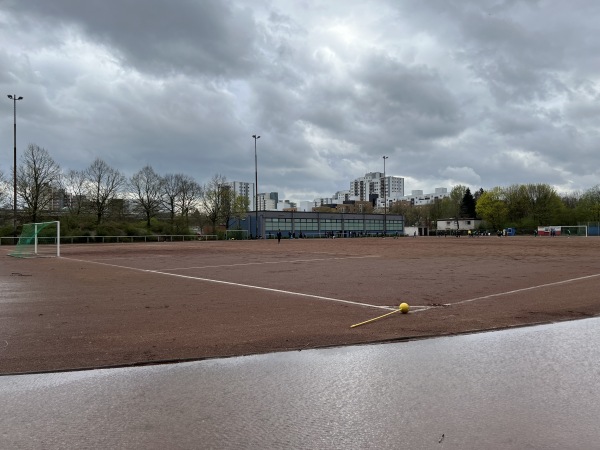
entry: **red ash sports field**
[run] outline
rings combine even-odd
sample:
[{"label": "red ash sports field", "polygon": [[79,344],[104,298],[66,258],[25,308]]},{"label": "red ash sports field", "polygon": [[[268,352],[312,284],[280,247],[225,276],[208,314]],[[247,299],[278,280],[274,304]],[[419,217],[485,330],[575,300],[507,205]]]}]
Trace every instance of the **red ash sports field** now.
[{"label": "red ash sports field", "polygon": [[[331,239],[242,241],[202,241],[171,243],[62,245],[60,258],[19,259],[7,256],[12,247],[0,247],[0,373],[17,373],[133,365],[411,339],[591,317],[600,314],[600,238],[503,237],[457,238],[405,238]],[[403,301],[411,305],[409,314],[395,314],[352,329],[354,324],[391,312]]]}]

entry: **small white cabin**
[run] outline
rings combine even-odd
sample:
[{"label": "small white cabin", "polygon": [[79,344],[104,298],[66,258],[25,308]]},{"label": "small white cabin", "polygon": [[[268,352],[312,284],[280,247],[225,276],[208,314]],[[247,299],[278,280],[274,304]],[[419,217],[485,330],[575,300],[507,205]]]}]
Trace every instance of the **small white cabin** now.
[{"label": "small white cabin", "polygon": [[437,231],[451,231],[462,230],[466,231],[479,229],[482,222],[482,219],[466,218],[457,219],[452,218],[443,219],[437,220]]}]

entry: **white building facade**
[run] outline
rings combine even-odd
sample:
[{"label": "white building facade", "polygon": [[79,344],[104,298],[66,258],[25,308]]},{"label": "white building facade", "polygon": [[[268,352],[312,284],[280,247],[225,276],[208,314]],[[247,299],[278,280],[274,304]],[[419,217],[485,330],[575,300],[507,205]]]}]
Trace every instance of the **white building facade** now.
[{"label": "white building facade", "polygon": [[408,201],[412,204],[416,206],[421,205],[425,205],[433,203],[437,200],[445,198],[450,196],[450,193],[448,193],[447,188],[443,188],[435,188],[435,192],[428,194],[424,194],[422,190],[412,190],[410,195],[404,196],[398,200],[404,201]]},{"label": "white building facade", "polygon": [[350,183],[349,200],[362,201],[375,201],[375,206],[383,207],[387,199],[388,206],[393,202],[398,200],[404,196],[404,177],[388,176],[384,178],[384,174],[380,172],[371,172],[362,177],[355,179]]}]

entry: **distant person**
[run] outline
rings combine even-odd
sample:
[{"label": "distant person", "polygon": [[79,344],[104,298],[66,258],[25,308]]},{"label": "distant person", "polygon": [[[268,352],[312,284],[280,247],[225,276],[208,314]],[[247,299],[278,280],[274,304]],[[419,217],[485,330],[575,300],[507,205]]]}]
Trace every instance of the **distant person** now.
[{"label": "distant person", "polygon": [[278,230],[277,235],[278,244],[280,243],[282,235],[281,230]]}]

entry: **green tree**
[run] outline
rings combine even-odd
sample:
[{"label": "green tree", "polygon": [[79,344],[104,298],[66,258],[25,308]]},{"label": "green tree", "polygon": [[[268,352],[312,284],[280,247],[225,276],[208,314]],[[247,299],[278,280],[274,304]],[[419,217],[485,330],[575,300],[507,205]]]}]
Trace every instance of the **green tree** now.
[{"label": "green tree", "polygon": [[429,205],[428,212],[428,216],[431,223],[435,224],[435,228],[437,229],[437,221],[441,219],[446,218],[443,214],[442,199],[436,198],[434,202]]},{"label": "green tree", "polygon": [[503,193],[503,197],[505,200],[507,208],[507,220],[513,225],[521,224],[530,214],[530,205],[527,194],[526,187],[522,185],[515,184],[504,188],[501,188]]},{"label": "green tree", "polygon": [[480,189],[473,194],[473,196],[476,203],[480,197],[484,192],[483,188],[480,188]]},{"label": "green tree", "polygon": [[581,212],[578,207],[582,196],[582,193],[578,191],[560,195],[562,206],[561,210],[562,212],[559,222],[560,224],[569,225],[576,225],[581,222],[586,220],[581,217]]},{"label": "green tree", "polygon": [[449,198],[445,198],[447,205],[447,207],[449,210],[450,214],[447,218],[455,218],[456,224],[456,228],[459,229],[459,220],[461,217],[461,210],[462,202],[468,188],[463,185],[457,185],[452,188],[450,193]]},{"label": "green tree", "polygon": [[504,224],[508,216],[508,208],[503,197],[503,192],[501,188],[497,187],[490,190],[486,191],[480,196],[476,206],[477,215],[489,224],[492,228],[496,230],[504,228]]},{"label": "green tree", "polygon": [[554,188],[547,184],[529,184],[525,186],[529,208],[529,216],[533,219],[533,223],[537,225],[552,225],[560,215],[562,207],[562,203]]},{"label": "green tree", "polygon": [[600,185],[596,185],[584,192],[578,204],[577,208],[581,217],[583,221],[589,221],[600,222]]},{"label": "green tree", "polygon": [[239,230],[241,221],[245,219],[249,210],[249,197],[242,195],[234,195],[233,207],[232,216],[236,219],[237,223],[237,227]]},{"label": "green tree", "polygon": [[476,218],[476,205],[475,200],[469,188],[467,187],[464,195],[461,201],[460,214],[462,218]]}]

